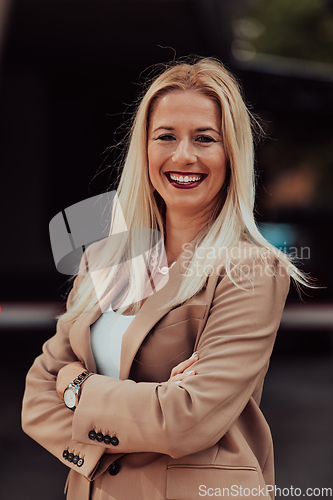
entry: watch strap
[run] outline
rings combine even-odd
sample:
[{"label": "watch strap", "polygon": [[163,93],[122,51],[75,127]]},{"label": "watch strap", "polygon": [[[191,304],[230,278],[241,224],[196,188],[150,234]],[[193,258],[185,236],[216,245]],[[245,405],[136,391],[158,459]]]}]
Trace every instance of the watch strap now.
[{"label": "watch strap", "polygon": [[[87,371],[89,370],[85,370],[68,385],[64,391],[64,394],[63,394],[65,405],[73,411],[75,410],[77,406],[80,393],[80,387],[85,380],[89,377],[95,373],[91,372]],[[67,390],[70,390],[75,392],[76,396],[76,402],[74,406],[70,406],[67,404],[65,395]]]},{"label": "watch strap", "polygon": [[89,372],[88,370],[84,370],[78,377],[76,377],[70,385],[72,387],[76,387],[76,388],[80,387],[83,382],[90,376],[93,375],[93,372]]}]

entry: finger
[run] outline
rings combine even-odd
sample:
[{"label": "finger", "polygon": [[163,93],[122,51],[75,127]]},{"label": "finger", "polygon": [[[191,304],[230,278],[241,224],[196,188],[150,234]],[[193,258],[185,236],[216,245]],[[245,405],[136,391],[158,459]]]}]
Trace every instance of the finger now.
[{"label": "finger", "polygon": [[172,380],[172,382],[176,384],[180,384],[182,382],[187,378],[195,375],[196,374],[194,370],[191,370],[191,371],[184,373],[180,375],[179,375]]},{"label": "finger", "polygon": [[195,371],[193,370],[189,370],[191,371],[181,373],[171,377],[170,378],[168,382],[175,382],[184,380],[186,377],[191,376],[195,374]]},{"label": "finger", "polygon": [[195,362],[198,360],[198,356],[196,352],[194,353],[193,353],[191,357],[180,363],[173,368],[171,372],[171,376],[181,373],[183,373],[184,370],[189,367]]},{"label": "finger", "polygon": [[188,377],[196,374],[194,370],[190,370],[190,371],[175,375],[176,376],[170,376],[169,380],[166,381],[161,383],[161,385],[167,386],[168,385],[171,383],[179,383],[183,381],[184,379]]},{"label": "finger", "polygon": [[171,376],[172,376],[183,373],[186,369],[187,369],[194,363],[198,360],[198,357],[192,357],[182,362],[174,367],[171,372]]}]

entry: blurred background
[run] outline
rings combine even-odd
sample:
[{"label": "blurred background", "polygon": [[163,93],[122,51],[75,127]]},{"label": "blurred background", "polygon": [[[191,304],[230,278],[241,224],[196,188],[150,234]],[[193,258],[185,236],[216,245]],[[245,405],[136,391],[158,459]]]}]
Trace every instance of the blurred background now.
[{"label": "blurred background", "polygon": [[[262,123],[267,138],[258,145],[256,163],[258,182],[256,217],[264,236],[275,245],[299,258],[299,266],[317,279],[321,289],[306,291],[301,302],[295,289],[291,288],[264,390],[262,408],[271,427],[275,446],[277,486],[281,488],[333,488],[333,362],[333,269],[331,262],[333,197],[333,0],[0,0],[0,187],[1,221],[0,298],[1,366],[4,377],[0,417],[1,463],[0,497],[9,500],[61,500],[67,469],[20,430],[20,410],[26,372],[41,349],[42,343],[54,333],[55,322],[52,318],[59,310],[68,289],[67,276],[57,273],[54,263],[48,233],[49,221],[64,208],[105,191],[116,178],[116,166],[128,122],[141,85],[150,76],[151,65],[191,54],[219,57],[241,81],[246,102]],[[326,498],[318,489],[316,498]]]}]

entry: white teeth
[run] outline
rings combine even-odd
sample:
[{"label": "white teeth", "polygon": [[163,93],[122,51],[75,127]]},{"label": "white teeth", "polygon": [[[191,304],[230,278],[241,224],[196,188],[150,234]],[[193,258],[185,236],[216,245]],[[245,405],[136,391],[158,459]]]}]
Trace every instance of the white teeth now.
[{"label": "white teeth", "polygon": [[189,184],[195,182],[196,182],[202,179],[202,175],[196,176],[188,176],[186,175],[185,177],[176,175],[174,174],[169,174],[171,179],[171,180],[175,181],[179,183],[185,184]]}]

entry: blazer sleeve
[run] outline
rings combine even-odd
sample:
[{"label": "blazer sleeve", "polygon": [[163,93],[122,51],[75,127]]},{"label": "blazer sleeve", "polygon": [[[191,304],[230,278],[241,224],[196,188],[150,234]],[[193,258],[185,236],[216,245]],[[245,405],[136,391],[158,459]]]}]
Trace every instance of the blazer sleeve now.
[{"label": "blazer sleeve", "polygon": [[[26,385],[22,409],[22,428],[27,434],[49,451],[65,464],[83,475],[88,479],[92,479],[95,470],[105,449],[91,446],[91,444],[79,443],[72,439],[72,428],[73,412],[66,407],[59,397],[56,391],[56,379],[58,371],[66,364],[77,361],[76,357],[71,348],[69,341],[69,330],[72,325],[61,320],[58,321],[56,334],[43,345],[43,353],[37,358],[26,376]],[[78,286],[79,277],[75,279],[74,285],[67,299],[67,308],[69,307]],[[69,458],[77,457],[74,462],[69,460],[65,452],[74,454]]]},{"label": "blazer sleeve", "polygon": [[[103,432],[117,437],[117,446],[109,445],[110,453],[149,452],[158,452],[177,458],[208,448],[218,442],[242,412],[259,382],[264,378],[281,318],[290,283],[290,278],[283,264],[272,254],[264,267],[260,258],[243,262],[242,270],[234,274],[232,280],[226,275],[217,286],[206,325],[197,344],[198,360],[195,364],[196,375],[185,379],[181,384],[137,383],[131,380],[121,380],[100,375],[91,376],[85,383],[73,420],[72,437],[77,442],[89,444],[89,431]],[[244,272],[246,266],[252,266],[251,274]],[[100,443],[93,441],[97,448]]]}]

